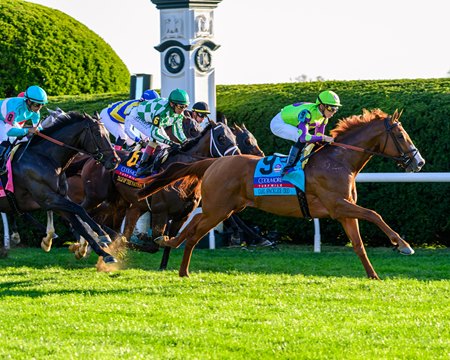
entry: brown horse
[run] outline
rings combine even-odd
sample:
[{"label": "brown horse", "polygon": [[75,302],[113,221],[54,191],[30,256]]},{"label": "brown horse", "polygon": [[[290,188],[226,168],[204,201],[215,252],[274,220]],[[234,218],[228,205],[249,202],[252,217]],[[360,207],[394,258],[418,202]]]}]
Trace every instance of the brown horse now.
[{"label": "brown horse", "polygon": [[[306,196],[311,216],[315,218],[331,217],[341,223],[365,269],[369,278],[379,279],[367,256],[359,231],[358,220],[363,219],[376,224],[398,248],[402,254],[414,254],[410,245],[391,229],[375,211],[356,205],[357,198],[355,178],[374,154],[394,159],[407,171],[419,172],[425,162],[399,120],[400,115],[396,111],[391,117],[378,109],[369,112],[365,110],[361,116],[354,116],[341,120],[331,133],[335,140],[334,146],[326,146],[312,156],[305,168],[306,184]],[[189,276],[188,270],[193,249],[200,239],[211,229],[235,212],[240,211],[249,206],[279,215],[298,217],[303,217],[296,196],[261,196],[255,197],[253,189],[253,178],[256,165],[259,159],[251,156],[240,156],[218,159],[209,159],[190,164],[173,164],[163,172],[150,178],[151,183],[139,192],[141,199],[182,178],[187,185],[193,178],[196,182],[201,178],[202,213],[196,215],[179,236],[161,241],[159,245],[177,247],[186,239],[184,254],[179,272],[179,276]]]}]

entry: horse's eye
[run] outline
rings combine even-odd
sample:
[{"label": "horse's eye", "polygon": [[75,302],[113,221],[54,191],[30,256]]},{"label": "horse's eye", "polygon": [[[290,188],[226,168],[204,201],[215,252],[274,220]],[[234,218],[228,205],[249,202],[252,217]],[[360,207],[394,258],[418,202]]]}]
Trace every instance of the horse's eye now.
[{"label": "horse's eye", "polygon": [[245,144],[249,146],[252,145],[250,139],[246,139],[245,142]]}]

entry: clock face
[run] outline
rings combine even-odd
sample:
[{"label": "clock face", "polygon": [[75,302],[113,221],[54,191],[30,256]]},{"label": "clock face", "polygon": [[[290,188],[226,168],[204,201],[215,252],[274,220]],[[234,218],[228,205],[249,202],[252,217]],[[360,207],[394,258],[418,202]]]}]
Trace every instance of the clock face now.
[{"label": "clock face", "polygon": [[200,46],[202,47],[199,47],[195,54],[195,64],[197,68],[200,72],[207,72],[211,67],[211,63],[212,57],[211,53],[207,47],[203,46]]},{"label": "clock face", "polygon": [[177,48],[172,48],[167,51],[167,52],[164,58],[164,63],[167,70],[172,73],[177,73],[181,71],[184,66],[185,61],[185,57],[181,49]]}]

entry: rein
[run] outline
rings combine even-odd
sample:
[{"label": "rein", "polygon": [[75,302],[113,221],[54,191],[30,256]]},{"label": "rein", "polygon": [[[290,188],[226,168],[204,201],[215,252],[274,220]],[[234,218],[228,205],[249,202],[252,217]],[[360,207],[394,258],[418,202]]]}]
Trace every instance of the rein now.
[{"label": "rein", "polygon": [[[210,129],[210,153],[211,157],[216,157],[215,153],[220,157],[226,156],[231,153],[231,155],[232,155],[236,154],[238,150],[238,146],[237,145],[231,146],[228,148],[222,153],[219,148],[214,137],[214,130],[217,128],[222,126],[223,125],[219,124],[215,127]],[[185,151],[179,150],[179,153],[188,155],[194,158],[201,160],[208,158],[210,157],[208,156],[204,156],[192,154],[190,154]]]},{"label": "rein", "polygon": [[[389,125],[390,118],[386,118],[384,121],[385,126],[387,135],[382,151],[378,152],[347,144],[336,142],[332,142],[328,144],[341,147],[351,150],[370,154],[380,156],[385,158],[392,159],[403,164],[407,166],[412,159],[406,155],[413,152],[417,153],[418,149],[414,148],[409,151],[405,152],[402,150],[398,141],[394,134],[392,133],[392,129],[398,126],[399,122],[395,122],[391,125]],[[389,135],[391,137],[397,149],[401,156],[393,156],[385,154],[384,151],[386,147]]]},{"label": "rein", "polygon": [[[40,137],[44,139],[62,147],[65,147],[75,151],[79,153],[88,155],[94,158],[94,160],[99,161],[103,159],[104,155],[100,152],[98,148],[97,149],[95,153],[85,152],[87,151],[72,146],[51,137],[40,132],[36,132],[35,134]],[[91,130],[90,127],[89,125],[89,130]]]}]

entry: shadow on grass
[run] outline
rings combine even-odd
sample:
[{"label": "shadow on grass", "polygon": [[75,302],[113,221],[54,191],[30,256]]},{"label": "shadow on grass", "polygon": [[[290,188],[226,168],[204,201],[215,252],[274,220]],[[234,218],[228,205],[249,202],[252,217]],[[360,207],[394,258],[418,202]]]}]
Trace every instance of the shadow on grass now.
[{"label": "shadow on grass", "polygon": [[[190,269],[191,276],[195,276],[195,272],[208,272],[229,273],[236,272],[262,274],[282,274],[312,276],[366,278],[366,274],[360,260],[351,248],[322,246],[322,253],[314,253],[312,246],[297,246],[281,245],[279,250],[261,249],[249,251],[238,248],[221,248],[213,251],[205,249],[195,249],[192,257]],[[446,280],[450,278],[450,249],[416,249],[416,254],[412,256],[404,256],[389,248],[367,248],[368,256],[381,279],[394,278],[402,278],[422,280]],[[88,259],[78,260],[65,248],[54,249],[49,253],[44,253],[41,249],[28,248],[11,249],[8,257],[0,260],[0,269],[7,267],[16,267],[18,272],[22,272],[21,267],[39,268],[58,267],[66,270],[77,269],[94,269],[98,257],[93,253]],[[150,271],[157,271],[162,255],[162,250],[155,254],[129,251],[125,260],[125,269],[136,269]],[[178,270],[183,253],[183,249],[172,250],[168,271]]]}]

